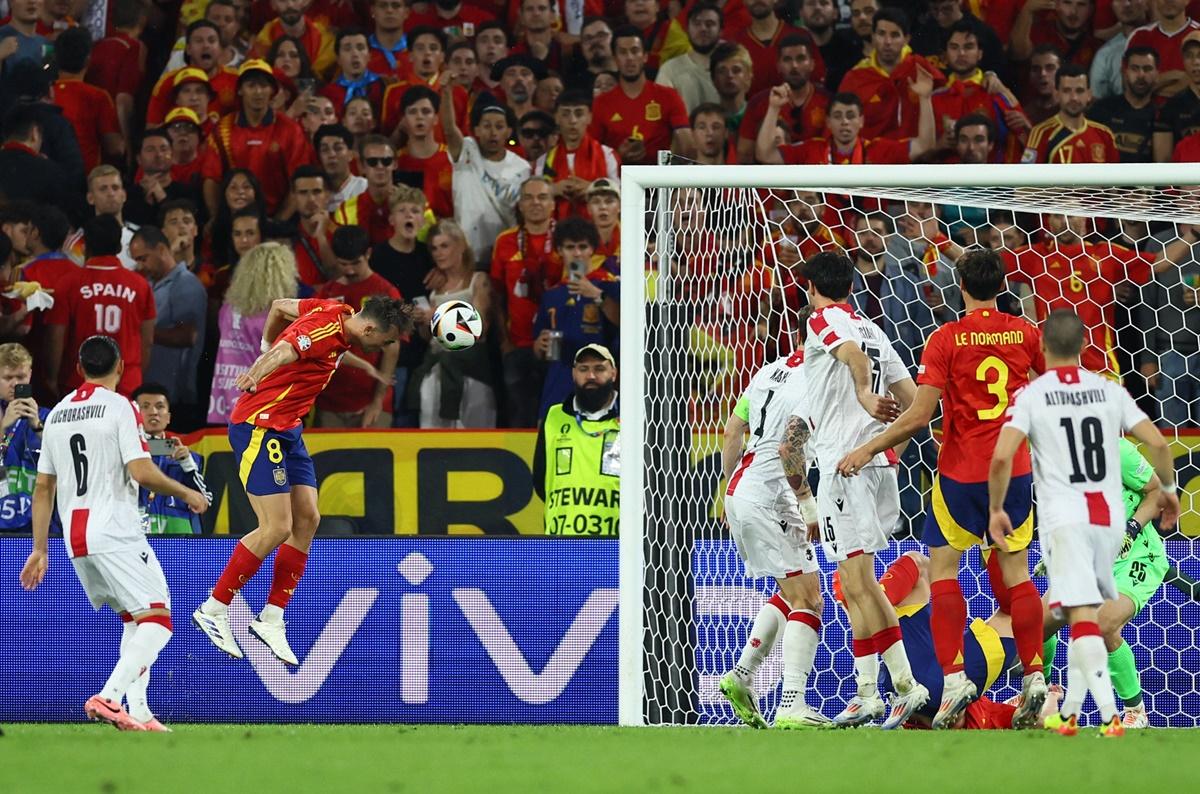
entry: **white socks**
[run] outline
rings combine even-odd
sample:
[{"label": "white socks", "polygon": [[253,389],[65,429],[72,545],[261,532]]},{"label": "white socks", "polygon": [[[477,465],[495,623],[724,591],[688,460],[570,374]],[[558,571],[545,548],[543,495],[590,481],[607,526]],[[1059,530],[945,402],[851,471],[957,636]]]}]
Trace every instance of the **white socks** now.
[{"label": "white socks", "polygon": [[814,612],[807,610],[795,610],[790,614],[784,630],[783,643],[783,691],[804,692],[814,664],[819,637],[820,618]]},{"label": "white socks", "polygon": [[776,602],[782,602],[782,598],[777,595],[762,606],[755,619],[749,636],[733,672],[740,682],[747,685],[752,684],[755,674],[765,658],[770,655],[787,617],[786,613],[782,612]]},{"label": "white socks", "polygon": [[878,687],[879,659],[877,653],[872,652],[861,656],[856,656],[854,660],[855,676],[857,687],[857,696],[867,698],[879,698]]},{"label": "white socks", "polygon": [[1107,662],[1107,651],[1101,635],[1074,636],[1068,647],[1068,676],[1067,689],[1061,709],[1061,714],[1068,716],[1079,714],[1088,691],[1090,690],[1100,714],[1102,723],[1108,723],[1117,713],[1113,688]]},{"label": "white socks", "polygon": [[[127,705],[127,712],[136,720],[144,723],[149,721],[154,716],[148,705],[148,689],[151,671],[149,667],[128,687],[125,693],[125,698]],[[121,655],[125,654],[137,628],[136,622],[124,622],[120,648]]]},{"label": "white socks", "polygon": [[200,607],[201,611],[209,615],[218,615],[228,611],[228,605],[217,600],[210,595]]},{"label": "white socks", "polygon": [[136,626],[130,639],[125,643],[119,660],[99,694],[106,699],[119,703],[133,683],[152,666],[158,655],[172,636],[172,632],[160,623],[145,622]]}]

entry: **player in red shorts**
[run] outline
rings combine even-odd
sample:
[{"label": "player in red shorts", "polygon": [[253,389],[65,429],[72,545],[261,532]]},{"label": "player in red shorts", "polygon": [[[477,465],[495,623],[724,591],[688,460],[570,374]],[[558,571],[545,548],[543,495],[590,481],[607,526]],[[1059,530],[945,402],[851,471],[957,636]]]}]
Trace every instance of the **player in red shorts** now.
[{"label": "player in red shorts", "polygon": [[268,603],[248,628],[281,662],[299,664],[287,641],[282,614],[305,568],[309,548],[319,521],[317,481],[312,461],[302,440],[302,422],[352,344],[371,354],[395,343],[412,328],[411,306],[393,298],[369,298],[358,313],[340,301],[307,299],[274,300],[264,331],[264,346],[271,345],[235,383],[244,391],[230,416],[229,439],[238,461],[240,477],[258,520],[258,527],[241,538],[207,600],[193,614],[193,622],[221,650],[238,659],[243,656],[230,627],[228,607],[235,594],[253,577],[270,551],[277,549]]},{"label": "player in red shorts", "polygon": [[[904,442],[930,422],[941,399],[943,406],[943,439],[924,538],[930,548],[931,608],[930,625],[936,654],[945,676],[940,707],[933,719],[934,728],[952,727],[979,691],[963,670],[963,631],[967,618],[967,605],[957,579],[963,552],[975,544],[988,542],[988,453],[994,446],[1013,395],[1028,383],[1030,373],[1045,370],[1039,330],[1026,321],[998,311],[995,298],[1004,287],[1004,264],[996,252],[979,248],[963,255],[956,264],[966,310],[964,317],[940,327],[931,334],[923,351],[914,403],[886,431],[849,453],[837,467],[844,476],[854,476],[875,454]],[[1022,445],[1006,504],[1019,530],[998,560],[1011,597],[1013,633],[1024,669],[1023,700],[1014,724],[1018,727],[1031,727],[1047,694],[1040,657],[1042,629],[1041,597],[1029,578],[1027,547],[1032,538],[1032,471],[1028,448]]]}]

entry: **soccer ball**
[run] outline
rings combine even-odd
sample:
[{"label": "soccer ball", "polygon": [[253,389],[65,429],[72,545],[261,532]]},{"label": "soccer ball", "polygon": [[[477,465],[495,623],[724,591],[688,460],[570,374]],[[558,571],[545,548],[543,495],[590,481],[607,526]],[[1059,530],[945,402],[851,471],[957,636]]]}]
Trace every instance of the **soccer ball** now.
[{"label": "soccer ball", "polygon": [[436,308],[431,318],[430,325],[431,335],[446,349],[452,351],[464,350],[473,346],[483,331],[483,323],[478,311],[470,304],[464,301],[452,300],[443,303]]}]

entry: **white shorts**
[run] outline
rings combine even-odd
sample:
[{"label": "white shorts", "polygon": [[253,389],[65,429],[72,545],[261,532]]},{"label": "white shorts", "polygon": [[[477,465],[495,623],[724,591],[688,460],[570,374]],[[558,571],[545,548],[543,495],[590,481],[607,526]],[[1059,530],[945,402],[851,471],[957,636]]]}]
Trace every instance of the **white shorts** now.
[{"label": "white shorts", "polygon": [[807,530],[802,519],[794,508],[784,511],[728,495],[725,499],[725,514],[733,538],[745,565],[747,576],[754,578],[766,576],[782,579],[802,573],[813,573],[819,570],[813,547],[807,538]]},{"label": "white shorts", "polygon": [[147,542],[110,552],[72,558],[78,578],[93,608],[97,610],[107,604],[117,613],[138,613],[153,608],[170,608],[170,596],[166,579],[153,550]]},{"label": "white shorts", "polygon": [[866,467],[857,476],[846,478],[834,471],[821,472],[817,502],[821,531],[821,545],[827,561],[838,562],[861,553],[876,553],[887,548],[900,514],[898,482],[895,468],[888,466]]},{"label": "white shorts", "polygon": [[1103,601],[1116,598],[1118,594],[1113,568],[1122,546],[1124,530],[1122,526],[1100,526],[1085,524],[1071,524],[1039,528],[1041,547],[1047,570],[1049,607],[1054,610],[1064,607],[1100,605]]}]

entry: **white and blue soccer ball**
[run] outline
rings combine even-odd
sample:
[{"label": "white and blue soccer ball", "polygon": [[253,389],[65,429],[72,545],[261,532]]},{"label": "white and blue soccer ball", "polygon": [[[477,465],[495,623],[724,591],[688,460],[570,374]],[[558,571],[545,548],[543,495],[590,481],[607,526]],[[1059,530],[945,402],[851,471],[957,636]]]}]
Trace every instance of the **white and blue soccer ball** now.
[{"label": "white and blue soccer ball", "polygon": [[443,348],[452,351],[464,350],[472,347],[483,333],[483,321],[475,307],[465,301],[453,300],[442,303],[434,310],[430,323],[431,334]]}]

